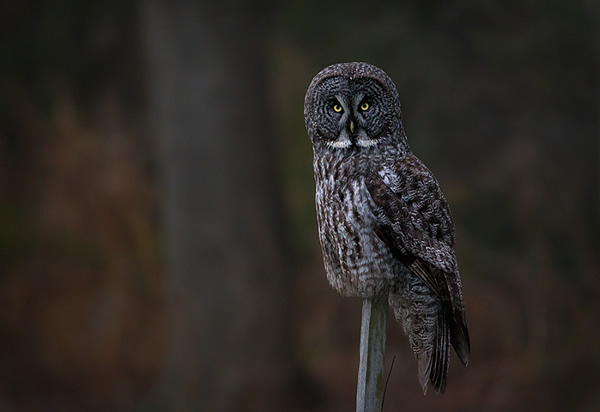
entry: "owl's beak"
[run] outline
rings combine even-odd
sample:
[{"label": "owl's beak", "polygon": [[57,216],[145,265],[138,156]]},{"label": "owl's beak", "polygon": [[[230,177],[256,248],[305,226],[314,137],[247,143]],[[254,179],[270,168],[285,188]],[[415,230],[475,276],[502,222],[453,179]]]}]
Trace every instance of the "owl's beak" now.
[{"label": "owl's beak", "polygon": [[351,134],[354,134],[355,128],[354,121],[351,120],[350,123],[350,130]]}]

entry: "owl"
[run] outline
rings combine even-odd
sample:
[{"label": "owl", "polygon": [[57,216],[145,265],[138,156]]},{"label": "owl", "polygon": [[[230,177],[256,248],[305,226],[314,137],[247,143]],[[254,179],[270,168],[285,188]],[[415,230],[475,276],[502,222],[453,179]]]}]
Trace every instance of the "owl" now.
[{"label": "owl", "polygon": [[417,360],[419,381],[425,394],[429,383],[437,393],[445,393],[451,344],[460,360],[466,367],[469,359],[470,343],[455,249],[455,228],[448,204],[436,179],[427,167],[411,152],[402,123],[401,107],[397,90],[393,82],[384,71],[370,64],[354,62],[330,65],[314,77],[306,93],[304,107],[305,125],[313,146],[314,158],[313,165],[316,184],[316,206],[319,238],[328,282],[342,295],[369,298],[387,293],[396,319],[402,326]]}]

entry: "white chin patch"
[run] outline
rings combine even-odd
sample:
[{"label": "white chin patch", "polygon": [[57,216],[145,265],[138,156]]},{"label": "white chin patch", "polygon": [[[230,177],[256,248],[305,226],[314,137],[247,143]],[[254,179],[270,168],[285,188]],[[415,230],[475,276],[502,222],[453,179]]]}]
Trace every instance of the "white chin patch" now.
[{"label": "white chin patch", "polygon": [[327,141],[327,145],[331,147],[338,148],[347,148],[351,146],[352,144],[351,140],[349,139],[342,139],[344,140]]},{"label": "white chin patch", "polygon": [[377,144],[379,140],[378,139],[360,138],[357,141],[357,145],[361,147],[369,147]]}]

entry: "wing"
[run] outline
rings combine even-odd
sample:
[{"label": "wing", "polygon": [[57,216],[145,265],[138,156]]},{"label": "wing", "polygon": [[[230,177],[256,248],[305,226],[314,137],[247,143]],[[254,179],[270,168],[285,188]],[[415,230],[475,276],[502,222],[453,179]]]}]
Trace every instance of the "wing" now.
[{"label": "wing", "polygon": [[465,317],[461,285],[456,257],[453,247],[455,240],[455,229],[448,204],[434,176],[418,158],[411,154],[403,158],[391,168],[384,169],[377,174],[373,173],[366,178],[366,185],[375,205],[375,213],[378,220],[377,236],[390,247],[394,255],[428,286],[439,297],[441,304],[450,309],[451,317],[450,324],[452,344],[464,365],[468,362],[469,348],[469,340]]}]

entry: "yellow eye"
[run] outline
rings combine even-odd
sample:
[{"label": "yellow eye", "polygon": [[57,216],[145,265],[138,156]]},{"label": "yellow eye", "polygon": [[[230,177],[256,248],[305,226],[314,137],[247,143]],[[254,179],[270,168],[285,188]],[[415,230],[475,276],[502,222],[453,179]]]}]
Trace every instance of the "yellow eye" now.
[{"label": "yellow eye", "polygon": [[342,109],[341,105],[337,104],[336,103],[333,107],[333,110],[338,113],[342,111]]},{"label": "yellow eye", "polygon": [[369,103],[365,102],[363,102],[360,107],[361,110],[364,111],[368,110],[370,106]]}]

